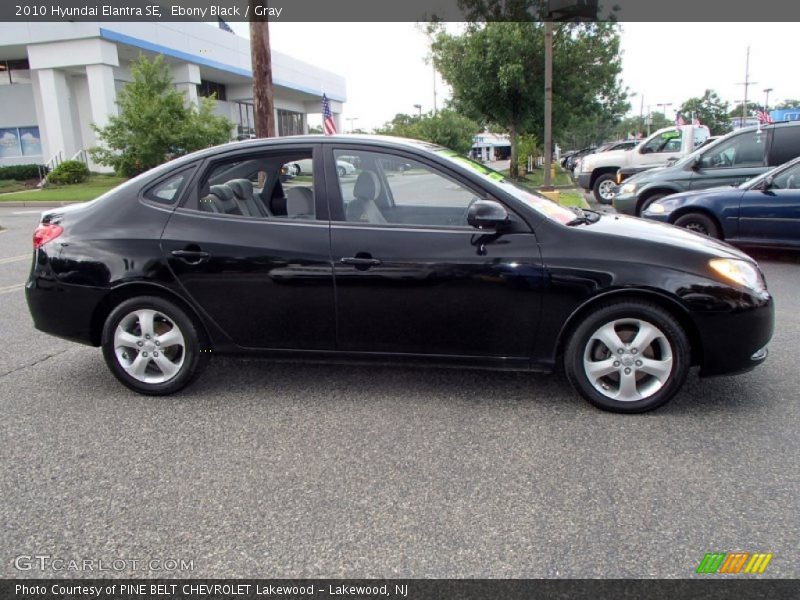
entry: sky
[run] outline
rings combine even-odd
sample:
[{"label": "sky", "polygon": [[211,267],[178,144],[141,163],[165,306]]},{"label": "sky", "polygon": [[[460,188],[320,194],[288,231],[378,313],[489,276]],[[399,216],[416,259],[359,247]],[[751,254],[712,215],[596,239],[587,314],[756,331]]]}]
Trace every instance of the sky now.
[{"label": "sky", "polygon": [[[748,98],[764,103],[764,88],[772,88],[770,104],[789,98],[800,98],[800,82],[795,65],[796,41],[800,35],[800,23],[622,23],[623,68],[622,83],[633,93],[631,114],[639,115],[644,95],[644,111],[666,110],[667,117],[672,119],[680,103],[691,97],[702,95],[706,88],[713,89],[732,104],[744,97],[745,68],[747,47],[750,46],[750,80],[755,83],[749,89]],[[346,131],[355,128],[370,130],[392,119],[396,113],[416,114],[415,104],[421,104],[423,113],[433,109],[434,73],[426,58],[429,53],[426,35],[416,23],[273,23],[269,24],[272,49],[345,76],[348,99],[340,122]],[[449,88],[436,76],[437,104],[440,108],[449,95]],[[248,36],[248,23],[230,23],[238,34]],[[319,124],[318,115],[310,115],[309,124]],[[665,109],[655,105],[673,103]]]}]

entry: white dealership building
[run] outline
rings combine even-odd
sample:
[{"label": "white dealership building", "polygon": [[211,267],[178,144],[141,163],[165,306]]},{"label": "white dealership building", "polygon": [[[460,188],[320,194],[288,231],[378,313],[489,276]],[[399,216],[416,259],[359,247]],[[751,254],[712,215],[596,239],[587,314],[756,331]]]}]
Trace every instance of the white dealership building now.
[{"label": "white dealership building", "polygon": [[[90,124],[103,126],[111,115],[117,114],[116,93],[131,79],[130,65],[140,55],[163,55],[171,70],[175,87],[187,94],[187,102],[216,93],[218,99],[217,112],[231,119],[237,125],[231,137],[249,137],[253,132],[252,77],[249,40],[209,24],[200,22],[152,23],[115,22],[11,23],[0,23],[0,166],[30,163],[39,164],[85,156],[85,151],[98,143]],[[346,85],[342,77],[278,52],[272,51],[275,112],[278,136],[307,133],[307,114],[321,113],[322,94],[327,94],[339,130],[339,116],[346,98]],[[102,170],[90,163],[91,169]]]}]

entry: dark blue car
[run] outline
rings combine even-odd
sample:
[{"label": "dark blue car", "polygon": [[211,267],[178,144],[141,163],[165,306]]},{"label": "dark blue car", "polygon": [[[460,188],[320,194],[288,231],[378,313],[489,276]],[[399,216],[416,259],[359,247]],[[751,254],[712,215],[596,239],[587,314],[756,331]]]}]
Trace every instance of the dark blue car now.
[{"label": "dark blue car", "polygon": [[698,191],[672,194],[654,202],[642,213],[642,217],[676,225],[742,246],[800,248],[800,157],[765,173],[738,186],[721,187]]}]

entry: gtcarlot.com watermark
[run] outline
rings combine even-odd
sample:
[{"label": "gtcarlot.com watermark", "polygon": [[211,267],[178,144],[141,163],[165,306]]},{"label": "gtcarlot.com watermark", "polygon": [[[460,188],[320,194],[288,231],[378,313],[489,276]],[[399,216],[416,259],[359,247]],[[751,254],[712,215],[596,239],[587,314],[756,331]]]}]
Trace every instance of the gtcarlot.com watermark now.
[{"label": "gtcarlot.com watermark", "polygon": [[63,572],[91,572],[95,573],[110,572],[181,572],[194,570],[194,559],[189,560],[172,558],[161,559],[157,558],[146,559],[138,558],[116,558],[112,559],[96,558],[69,558],[40,554],[23,554],[15,557],[13,561],[14,568],[20,571]]}]

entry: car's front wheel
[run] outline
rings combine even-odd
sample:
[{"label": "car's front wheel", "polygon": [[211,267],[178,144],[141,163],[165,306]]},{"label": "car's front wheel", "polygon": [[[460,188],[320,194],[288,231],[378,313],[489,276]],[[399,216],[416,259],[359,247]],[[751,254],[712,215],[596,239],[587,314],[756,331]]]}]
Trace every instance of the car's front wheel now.
[{"label": "car's front wheel", "polygon": [[720,239],[721,235],[719,228],[713,219],[708,215],[698,212],[693,212],[681,216],[673,223],[677,226],[715,238]]},{"label": "car's front wheel", "polygon": [[341,177],[345,176],[346,174],[346,170],[344,167],[340,166],[338,167],[337,168],[337,174]]},{"label": "car's front wheel", "polygon": [[615,175],[612,173],[606,173],[597,177],[593,187],[593,191],[596,201],[603,204],[611,204],[615,195],[614,190],[616,186],[615,179]]},{"label": "car's front wheel", "polygon": [[208,360],[209,355],[205,348],[203,335],[195,323],[183,310],[173,303],[158,297],[147,296],[129,299],[123,302],[110,313],[104,325],[102,336],[102,349],[106,363],[117,379],[132,390],[149,395],[167,395],[182,389],[194,379]]},{"label": "car's front wheel", "polygon": [[577,326],[567,344],[564,356],[564,369],[569,381],[582,396],[597,407],[608,411],[635,413],[654,409],[665,403],[677,393],[685,381],[690,364],[690,346],[686,333],[675,318],[659,306],[641,301],[623,301],[604,305],[587,317]]}]

